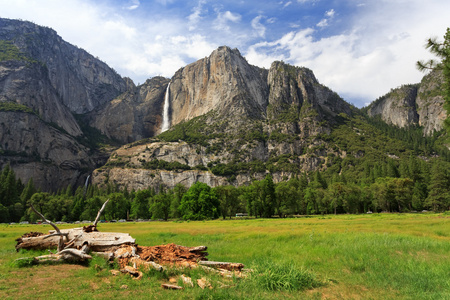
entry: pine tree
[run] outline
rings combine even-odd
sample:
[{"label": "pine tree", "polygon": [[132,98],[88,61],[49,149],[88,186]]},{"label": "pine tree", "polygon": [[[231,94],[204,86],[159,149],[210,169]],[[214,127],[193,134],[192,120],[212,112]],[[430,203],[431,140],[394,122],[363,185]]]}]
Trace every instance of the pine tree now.
[{"label": "pine tree", "polygon": [[36,189],[34,186],[33,178],[30,178],[27,184],[23,190],[20,196],[20,200],[23,206],[26,206],[28,200],[32,197],[35,192],[36,194]]},{"label": "pine tree", "polygon": [[429,192],[428,196],[425,203],[435,211],[449,210],[450,206],[450,175],[447,168],[443,168],[441,161],[436,161],[433,166],[431,173],[431,179],[429,188]]},{"label": "pine tree", "polygon": [[437,62],[434,60],[430,60],[426,62],[420,61],[417,62],[417,68],[422,71],[433,70],[442,70],[444,78],[444,107],[447,112],[447,116],[444,122],[444,127],[446,130],[448,140],[450,137],[450,28],[447,28],[446,33],[444,36],[444,42],[438,42],[436,38],[429,38],[426,47],[430,52],[436,55],[441,61]]}]

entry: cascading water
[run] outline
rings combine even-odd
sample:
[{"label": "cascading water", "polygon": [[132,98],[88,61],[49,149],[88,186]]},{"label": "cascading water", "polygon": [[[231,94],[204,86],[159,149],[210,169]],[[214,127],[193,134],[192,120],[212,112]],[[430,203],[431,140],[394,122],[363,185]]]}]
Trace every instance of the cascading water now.
[{"label": "cascading water", "polygon": [[88,175],[88,177],[86,179],[85,184],[84,191],[83,195],[85,196],[87,191],[88,186],[90,177],[92,175]]},{"label": "cascading water", "polygon": [[161,132],[164,132],[168,130],[170,126],[169,117],[169,93],[170,81],[166,89],[165,98],[163,110],[163,116]]}]

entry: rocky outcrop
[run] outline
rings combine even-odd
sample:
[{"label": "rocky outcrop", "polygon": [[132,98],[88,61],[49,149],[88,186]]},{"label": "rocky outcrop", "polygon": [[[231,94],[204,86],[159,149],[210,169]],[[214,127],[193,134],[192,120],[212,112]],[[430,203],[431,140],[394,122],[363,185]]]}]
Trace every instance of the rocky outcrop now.
[{"label": "rocky outcrop", "polygon": [[248,116],[254,118],[260,118],[264,116],[267,103],[268,89],[266,79],[267,71],[248,64],[246,60],[242,57],[237,49],[232,49],[224,46],[217,49],[208,57],[191,64],[177,71],[172,78],[170,88],[170,118],[172,126],[179,123],[207,113],[212,110],[218,111],[221,116]]},{"label": "rocky outcrop", "polygon": [[422,78],[421,84],[409,85],[405,85],[399,88],[393,89],[389,93],[370,104],[367,111],[369,116],[373,117],[378,116],[387,123],[395,125],[401,128],[416,125],[423,127],[424,135],[431,135],[436,131],[440,131],[443,127],[443,122],[448,114],[443,107],[444,102],[443,93],[443,76],[441,71],[433,71]]},{"label": "rocky outcrop", "polygon": [[162,120],[162,114],[165,91],[169,80],[162,77],[155,77],[147,80],[144,84],[137,87],[129,87],[129,91],[122,94],[110,102],[97,109],[89,114],[89,118],[93,127],[97,128],[106,135],[123,143],[129,143],[157,135],[160,131]]},{"label": "rocky outcrop", "polygon": [[420,84],[416,101],[417,105],[417,112],[419,116],[419,125],[424,127],[424,134],[428,135],[432,135],[434,131],[440,131],[443,127],[443,123],[447,116],[447,112],[443,107],[445,101],[443,96],[444,92],[444,81],[442,71],[434,71],[424,76]]},{"label": "rocky outcrop", "polygon": [[23,182],[27,182],[31,178],[33,178],[35,185],[43,190],[55,190],[61,187],[70,185],[74,186],[82,181],[83,170],[92,169],[95,165],[88,153],[88,149],[80,145],[74,138],[43,121],[40,117],[33,113],[18,111],[0,111],[0,164],[3,165],[9,163],[12,167],[17,175]]},{"label": "rocky outcrop", "polygon": [[112,69],[102,62],[85,51],[64,41],[54,30],[28,22],[0,18],[0,40],[10,41],[29,57],[43,64],[47,71],[47,75],[52,85],[57,92],[63,104],[68,107],[71,112],[78,114],[89,112],[98,106],[104,104],[126,90],[126,82]]},{"label": "rocky outcrop", "polygon": [[[241,172],[232,178],[218,174],[211,171],[217,163],[232,163],[235,158],[234,154],[224,149],[217,151],[212,151],[207,147],[180,142],[151,142],[135,145],[126,145],[114,151],[106,165],[94,171],[92,178],[92,183],[101,186],[112,184],[122,188],[138,190],[153,187],[157,190],[162,186],[172,188],[179,183],[187,187],[198,181],[205,183],[212,187],[230,184],[237,186],[250,184],[254,180],[262,180],[266,174],[267,170]],[[254,145],[242,145],[241,150],[247,152],[248,156],[242,157],[242,162],[251,162],[257,160],[267,160],[274,148],[278,147],[281,153],[301,152],[301,148],[292,147],[287,143],[280,143],[275,146],[261,142]],[[317,169],[327,160],[323,157],[313,157],[297,153],[298,158],[301,162],[301,170],[308,171]],[[156,160],[168,163],[178,162],[181,167],[170,170],[155,168],[148,168],[149,164]],[[272,175],[276,183],[292,176],[293,172],[274,171]]]},{"label": "rocky outcrop", "polygon": [[0,112],[1,116],[0,149],[0,168],[9,163],[23,183],[33,176],[35,185],[43,190],[56,190],[61,187],[79,184],[97,165],[96,161],[99,154],[80,144],[86,141],[86,137],[73,115],[86,113],[110,101],[129,87],[133,86],[131,80],[124,80],[111,68],[85,51],[64,41],[54,30],[26,22],[0,18],[0,46],[2,54],[0,61]]},{"label": "rocky outcrop", "polygon": [[271,65],[268,75],[269,96],[268,101],[268,119],[288,118],[291,120],[296,120],[307,115],[313,109],[321,121],[328,116],[334,117],[336,114],[343,113],[350,115],[352,113],[350,105],[339,97],[337,94],[319,83],[311,70],[290,65],[277,61]]},{"label": "rocky outcrop", "polygon": [[59,95],[49,81],[45,67],[38,63],[31,63],[23,61],[12,60],[0,62],[0,102],[4,103],[9,102],[20,104],[30,108],[46,122],[55,124],[74,137],[83,134],[80,128],[69,109],[65,105],[61,103]]},{"label": "rocky outcrop", "polygon": [[368,115],[372,117],[379,115],[386,123],[395,125],[402,128],[412,125],[417,125],[419,121],[419,116],[416,109],[416,102],[418,86],[416,85],[406,85],[399,88],[394,89],[389,93],[371,104],[368,110]]}]

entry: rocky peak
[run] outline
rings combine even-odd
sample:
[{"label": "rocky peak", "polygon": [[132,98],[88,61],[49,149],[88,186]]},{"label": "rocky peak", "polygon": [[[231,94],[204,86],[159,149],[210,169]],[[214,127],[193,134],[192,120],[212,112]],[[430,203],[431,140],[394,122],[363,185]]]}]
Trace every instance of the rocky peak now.
[{"label": "rocky peak", "polygon": [[344,101],[334,92],[319,83],[311,70],[304,68],[289,65],[279,61],[273,62],[269,71],[267,81],[270,89],[268,101],[269,105],[268,110],[268,114],[269,118],[285,118],[288,114],[291,119],[295,116],[300,117],[300,112],[306,113],[312,109],[316,111],[320,119],[324,118],[326,114],[333,116],[343,112],[349,115],[351,114],[350,105]]},{"label": "rocky peak", "polygon": [[191,64],[179,70],[172,78],[170,89],[170,112],[172,125],[185,121],[204,114],[212,110],[218,111],[222,115],[244,115],[259,118],[264,115],[267,102],[268,90],[266,81],[267,71],[251,65],[241,56],[238,50],[223,46],[217,49],[208,57]]},{"label": "rocky peak", "polygon": [[418,84],[410,85],[406,85],[392,90],[388,93],[370,104],[367,109],[368,115],[372,117],[379,116],[386,122],[397,126],[401,128],[413,125],[418,125],[423,127],[425,135],[432,135],[434,131],[440,131],[443,127],[443,122],[447,115],[443,106],[444,102],[443,93],[443,76],[442,71],[433,71],[423,77],[422,81]]},{"label": "rocky peak", "polygon": [[411,125],[418,125],[419,117],[416,110],[416,101],[418,85],[404,85],[404,86],[394,89],[384,96],[380,98],[371,104],[368,109],[368,115],[372,117],[379,115],[386,123],[395,125],[402,128]]},{"label": "rocky peak", "polygon": [[21,52],[44,65],[48,71],[47,75],[53,87],[58,93],[65,106],[69,108],[71,112],[79,114],[91,111],[96,107],[109,101],[126,90],[126,83],[116,72],[104,63],[83,50],[64,41],[54,30],[28,22],[0,18],[0,40],[10,41],[19,48]]}]

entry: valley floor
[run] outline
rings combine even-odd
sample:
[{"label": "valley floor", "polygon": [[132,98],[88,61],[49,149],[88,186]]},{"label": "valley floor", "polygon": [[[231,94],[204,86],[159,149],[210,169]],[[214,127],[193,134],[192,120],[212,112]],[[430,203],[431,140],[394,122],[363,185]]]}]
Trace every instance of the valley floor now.
[{"label": "valley floor", "polygon": [[[19,257],[36,256],[36,252],[15,253],[15,239],[26,232],[35,231],[46,232],[52,228],[47,225],[0,225],[0,299],[26,299],[30,298],[63,299],[75,298],[82,299],[124,298],[151,299],[278,299],[282,297],[290,299],[450,299],[450,213],[438,214],[430,213],[420,214],[329,215],[286,219],[243,219],[184,222],[104,223],[99,226],[99,231],[126,232],[135,238],[138,244],[147,246],[171,243],[188,246],[208,245],[209,260],[239,262],[253,270],[252,277],[227,281],[228,288],[220,288],[218,282],[224,279],[192,270],[182,271],[194,279],[207,276],[214,289],[186,288],[180,291],[162,290],[161,284],[167,282],[169,277],[179,275],[181,271],[171,270],[165,273],[147,272],[142,280],[133,280],[127,275],[111,276],[110,268],[101,258],[96,258],[88,265],[58,265],[19,267],[13,262]],[[65,223],[62,228],[75,227]]]}]

